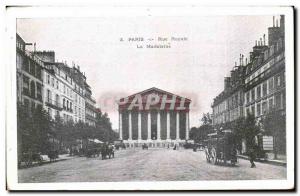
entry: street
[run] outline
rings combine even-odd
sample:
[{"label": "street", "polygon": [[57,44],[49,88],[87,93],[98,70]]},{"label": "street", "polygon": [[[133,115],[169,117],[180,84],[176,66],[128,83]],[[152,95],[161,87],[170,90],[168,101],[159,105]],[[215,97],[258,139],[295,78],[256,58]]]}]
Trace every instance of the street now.
[{"label": "street", "polygon": [[275,179],[286,179],[286,168],[282,166],[276,166],[265,163],[256,163],[257,168],[250,168],[250,164],[248,160],[239,159],[237,166],[233,167],[232,166],[214,165],[206,162],[204,151],[193,152],[192,150],[187,150],[181,149],[176,151],[171,149],[154,149],[144,150],[140,149],[129,149],[116,151],[114,159],[101,160],[100,157],[93,158],[77,157],[67,160],[30,168],[18,170],[19,183],[46,182],[82,182],[121,181],[177,181],[200,180],[252,180]]}]

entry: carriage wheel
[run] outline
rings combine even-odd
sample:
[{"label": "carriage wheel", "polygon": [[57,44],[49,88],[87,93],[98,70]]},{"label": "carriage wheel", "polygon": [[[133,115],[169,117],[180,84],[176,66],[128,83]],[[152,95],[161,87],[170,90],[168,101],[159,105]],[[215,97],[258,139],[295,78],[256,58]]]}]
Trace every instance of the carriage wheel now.
[{"label": "carriage wheel", "polygon": [[217,158],[217,154],[215,148],[212,148],[211,151],[210,155],[211,153],[211,159],[213,164],[216,165],[218,161]]}]

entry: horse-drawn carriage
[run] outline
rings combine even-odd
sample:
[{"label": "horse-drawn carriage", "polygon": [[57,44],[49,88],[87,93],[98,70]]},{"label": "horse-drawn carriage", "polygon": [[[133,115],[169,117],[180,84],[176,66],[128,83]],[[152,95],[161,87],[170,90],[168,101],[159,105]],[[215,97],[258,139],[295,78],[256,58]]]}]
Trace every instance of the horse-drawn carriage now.
[{"label": "horse-drawn carriage", "polygon": [[25,152],[21,153],[18,157],[18,166],[20,167],[22,163],[24,163],[26,167],[31,166],[33,163],[42,164],[43,160],[41,154],[39,153],[34,153],[30,151],[29,152]]},{"label": "horse-drawn carriage", "polygon": [[148,150],[148,146],[145,142],[142,146],[143,151],[144,149]]},{"label": "horse-drawn carriage", "polygon": [[83,149],[84,153],[85,156],[89,158],[94,157],[99,157],[101,153],[102,160],[103,159],[109,158],[114,158],[114,146],[111,144],[102,143],[100,144],[91,144],[85,148],[87,149]]},{"label": "horse-drawn carriage", "polygon": [[227,163],[227,161],[230,161],[231,165],[235,165],[237,162],[237,155],[236,144],[234,136],[231,131],[232,130],[226,130],[222,131],[219,131],[214,133],[208,134],[208,138],[206,141],[205,147],[205,151],[207,162],[210,162],[214,164],[217,164],[221,162]]},{"label": "horse-drawn carriage", "polygon": [[[18,157],[18,167],[21,167],[22,163],[27,167],[31,166],[34,164],[42,165],[45,160],[41,152],[37,152],[31,151],[30,150],[26,152],[22,152]],[[58,157],[58,150],[50,150],[44,153],[48,154],[47,155],[50,161],[51,162],[55,161]]]},{"label": "horse-drawn carriage", "polygon": [[123,142],[123,140],[116,140],[115,139],[114,144],[116,150],[122,149],[126,149],[126,146]]},{"label": "horse-drawn carriage", "polygon": [[114,145],[110,144],[103,144],[101,150],[101,152],[102,160],[107,158],[107,156],[110,160],[110,158],[114,158]]}]

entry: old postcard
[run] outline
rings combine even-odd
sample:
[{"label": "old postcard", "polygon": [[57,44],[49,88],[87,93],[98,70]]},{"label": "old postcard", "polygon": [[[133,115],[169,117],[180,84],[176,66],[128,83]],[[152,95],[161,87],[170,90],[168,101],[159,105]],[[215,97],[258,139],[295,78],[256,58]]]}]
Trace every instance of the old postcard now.
[{"label": "old postcard", "polygon": [[294,50],[293,7],[103,7],[99,6],[71,7],[49,7],[45,6],[13,7],[6,8],[7,22],[7,79],[7,128],[6,133],[7,149],[7,189],[12,190],[211,190],[294,189]]}]

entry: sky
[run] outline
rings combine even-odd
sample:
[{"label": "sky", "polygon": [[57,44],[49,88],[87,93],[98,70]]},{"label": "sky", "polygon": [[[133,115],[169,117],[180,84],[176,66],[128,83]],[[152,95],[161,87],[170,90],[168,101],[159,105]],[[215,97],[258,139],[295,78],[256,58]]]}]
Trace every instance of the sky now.
[{"label": "sky", "polygon": [[[198,126],[203,113],[212,112],[211,105],[215,96],[222,92],[224,85],[224,77],[229,75],[235,62],[239,62],[239,55],[243,54],[249,58],[249,53],[257,40],[267,33],[267,28],[273,25],[273,16],[216,16],[178,17],[170,16],[166,17],[154,16],[146,17],[106,17],[92,18],[49,18],[17,19],[17,33],[27,42],[36,44],[36,50],[54,50],[58,62],[66,61],[71,67],[73,63],[80,66],[80,70],[86,74],[88,84],[92,87],[93,96],[101,110],[108,113],[114,129],[118,129],[118,115],[116,99],[136,93],[152,87],[156,87],[169,92],[192,99],[190,115],[190,127]],[[137,48],[137,44],[145,47],[144,43],[165,44],[170,42],[171,48]],[[131,37],[144,37],[144,42],[128,42]],[[186,41],[170,41],[170,37],[187,37]],[[168,38],[168,42],[157,42],[158,37]],[[148,37],[155,40],[151,42],[147,41]],[[121,37],[125,41],[120,41]]]}]

